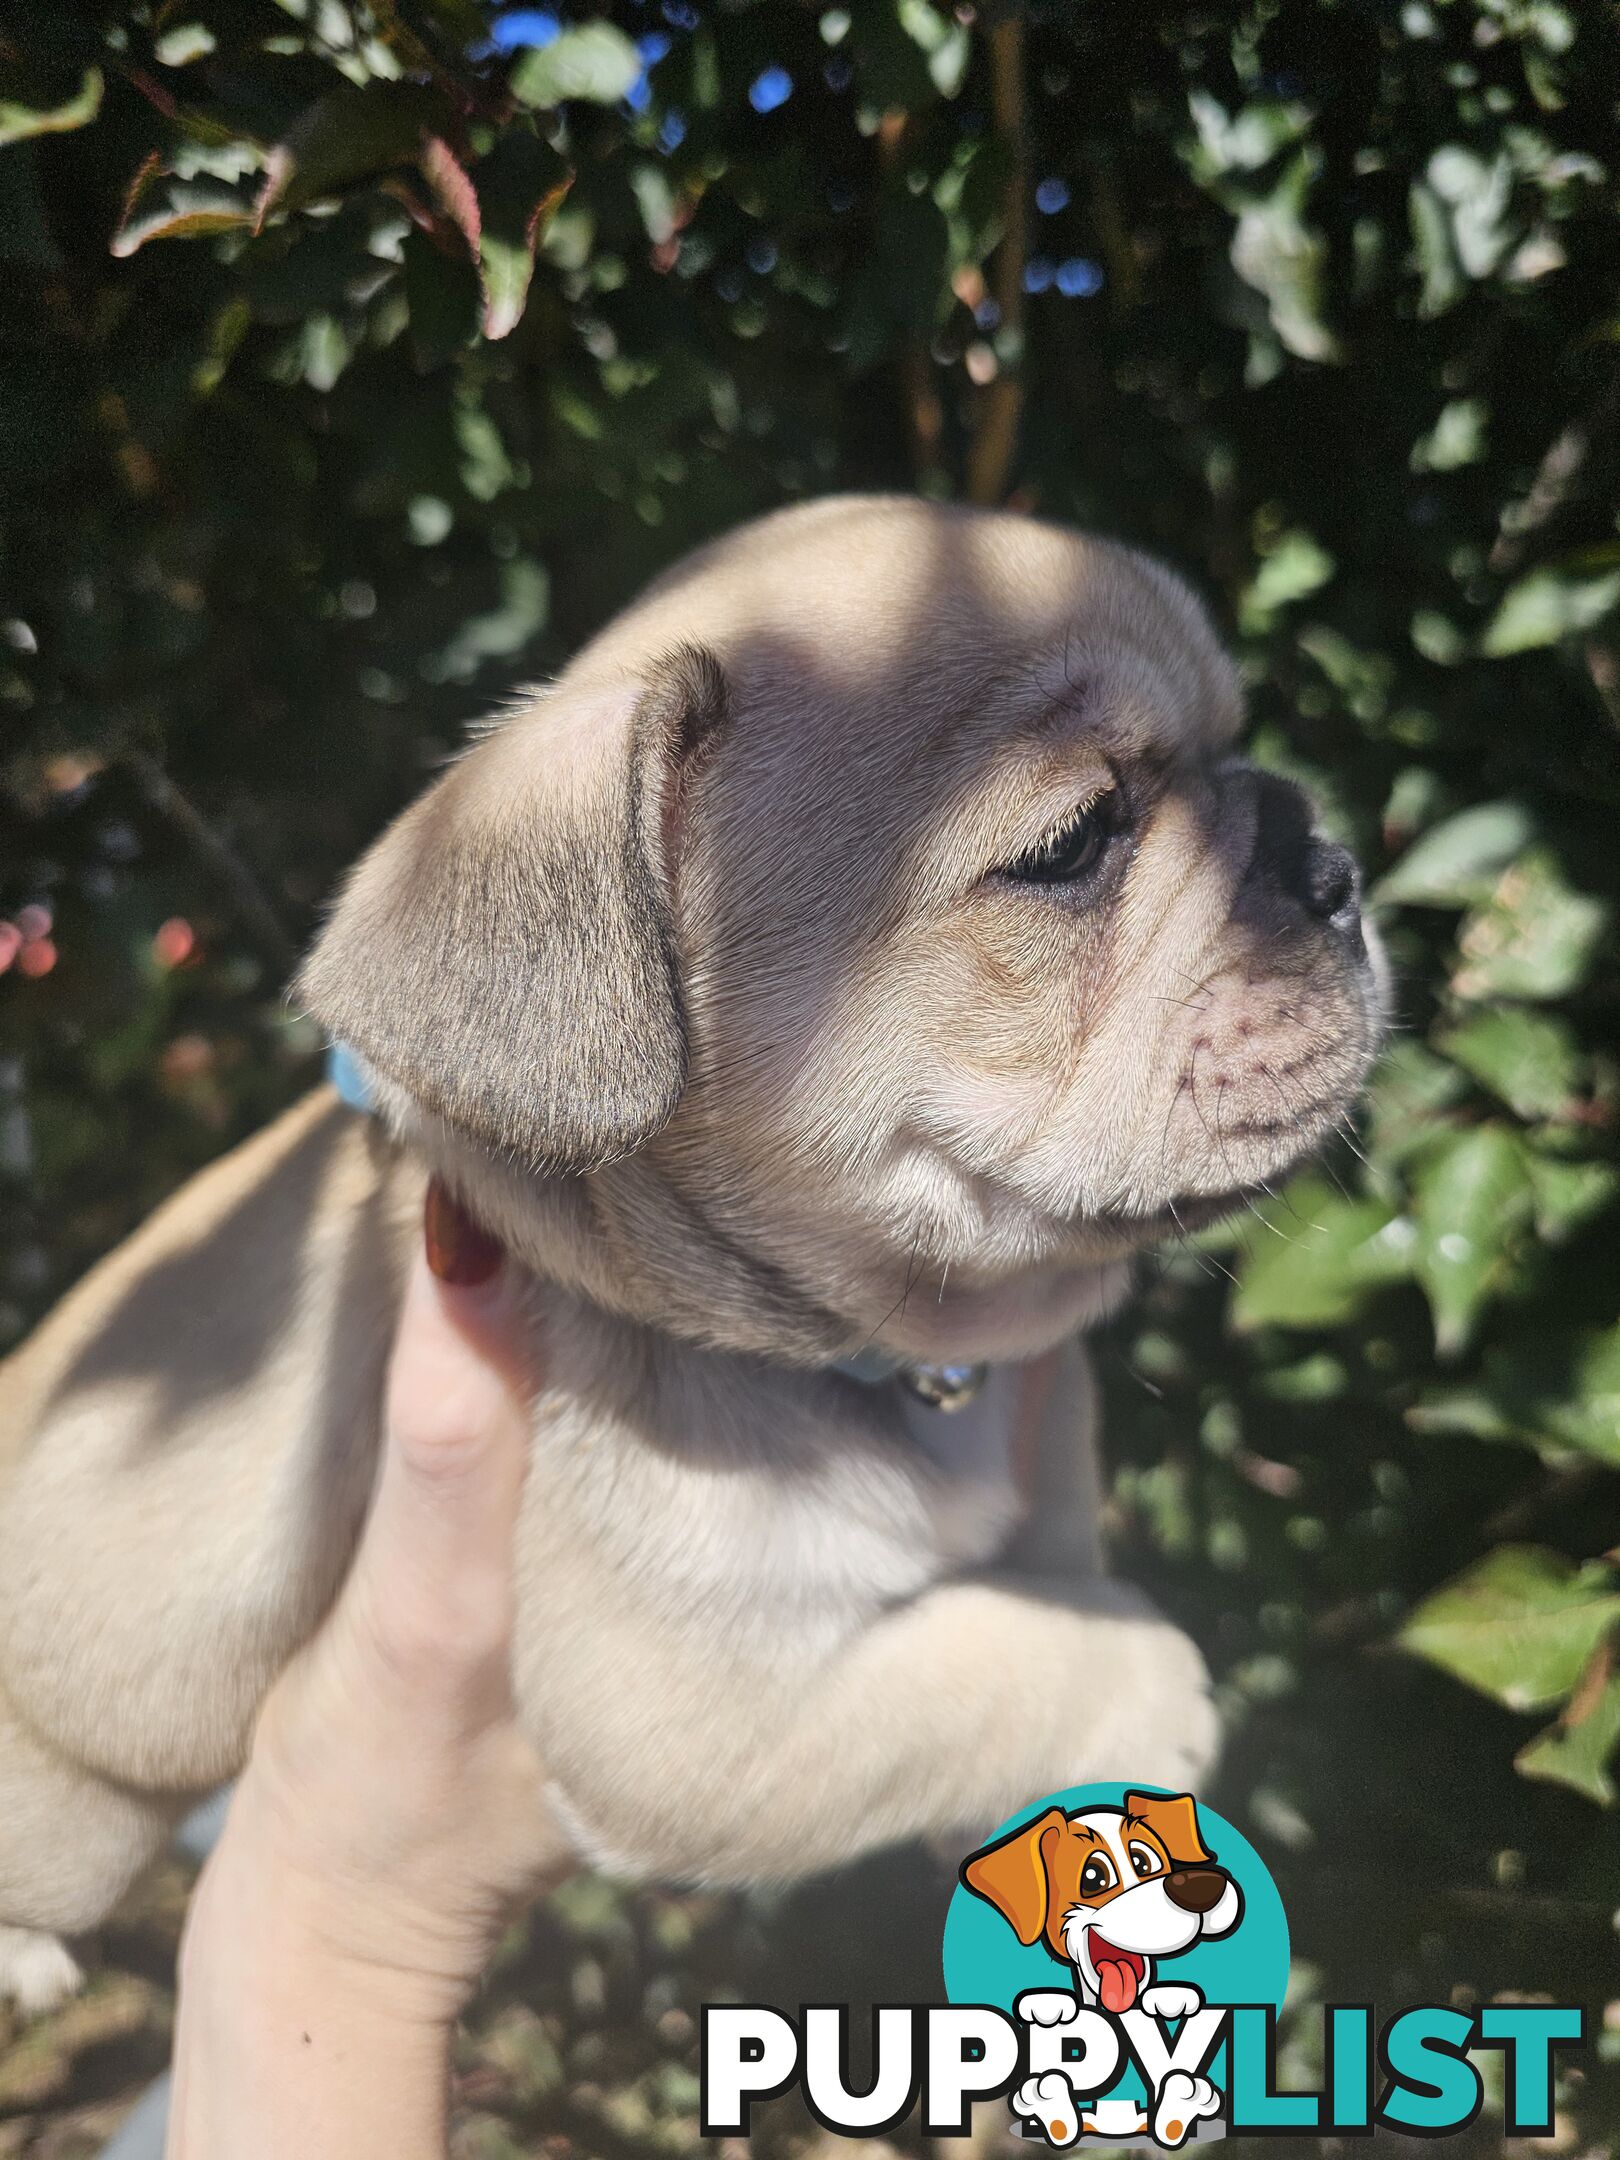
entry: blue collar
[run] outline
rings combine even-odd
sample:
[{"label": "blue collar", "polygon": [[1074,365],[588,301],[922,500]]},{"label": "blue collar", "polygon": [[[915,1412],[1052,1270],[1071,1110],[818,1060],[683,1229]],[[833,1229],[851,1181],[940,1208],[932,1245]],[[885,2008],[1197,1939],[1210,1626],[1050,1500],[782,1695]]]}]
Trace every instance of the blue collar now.
[{"label": "blue collar", "polygon": [[327,1057],[327,1078],[345,1104],[358,1111],[369,1114],[375,1109],[375,1089],[369,1069],[350,1046],[340,1041],[330,1044]]},{"label": "blue collar", "polygon": [[[981,1389],[987,1369],[981,1365],[954,1364],[928,1365],[905,1360],[890,1352],[871,1346],[832,1363],[831,1370],[860,1385],[877,1388],[898,1380],[909,1393],[929,1407],[948,1411],[964,1407]],[[366,1115],[376,1109],[376,1091],[370,1068],[350,1045],[337,1040],[328,1047],[327,1079],[347,1106]]]}]

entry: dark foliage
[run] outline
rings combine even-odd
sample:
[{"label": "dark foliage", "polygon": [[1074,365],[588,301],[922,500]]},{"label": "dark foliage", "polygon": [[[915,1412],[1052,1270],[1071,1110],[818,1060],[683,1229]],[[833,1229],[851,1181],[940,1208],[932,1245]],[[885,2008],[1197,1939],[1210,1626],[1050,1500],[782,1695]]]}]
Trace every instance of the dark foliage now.
[{"label": "dark foliage", "polygon": [[[872,485],[1001,500],[1145,542],[1196,581],[1244,656],[1261,756],[1306,778],[1367,864],[1399,981],[1401,1026],[1342,1154],[1230,1233],[1172,1255],[1106,1346],[1119,1556],[1191,1624],[1217,1666],[1234,1740],[1220,1800],[1261,1838],[1293,1910],[1304,1995],[1396,2003],[1531,1988],[1601,2006],[1614,1964],[1620,1504],[1620,969],[1620,589],[1616,17],[1596,0],[1119,0],[951,15],[928,0],[853,0],[848,9],[637,0],[570,22],[458,0],[38,0],[0,40],[0,487],[0,1208],[0,1347],[189,1172],[315,1078],[319,1048],[280,993],[335,875],[492,702],[556,665],[620,600],[693,541],[786,498]],[[1568,2096],[1592,2144],[1617,2120],[1596,2044]]]}]

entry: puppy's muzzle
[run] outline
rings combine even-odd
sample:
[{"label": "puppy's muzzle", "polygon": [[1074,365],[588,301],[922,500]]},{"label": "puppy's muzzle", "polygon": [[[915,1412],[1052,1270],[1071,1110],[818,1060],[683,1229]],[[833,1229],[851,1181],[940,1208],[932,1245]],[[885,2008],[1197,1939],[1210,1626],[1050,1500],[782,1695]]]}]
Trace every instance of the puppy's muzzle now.
[{"label": "puppy's muzzle", "polygon": [[1165,1881],[1166,1894],[1174,1905],[1189,1913],[1202,1914],[1212,1910],[1219,1902],[1225,1890],[1228,1878],[1222,1870],[1215,1868],[1195,1868],[1172,1871]]}]

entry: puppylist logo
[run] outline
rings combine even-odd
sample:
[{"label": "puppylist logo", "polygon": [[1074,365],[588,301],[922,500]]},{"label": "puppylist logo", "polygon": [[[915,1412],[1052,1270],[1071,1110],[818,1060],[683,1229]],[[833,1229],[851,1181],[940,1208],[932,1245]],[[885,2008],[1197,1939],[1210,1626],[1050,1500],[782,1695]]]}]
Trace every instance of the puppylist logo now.
[{"label": "puppylist logo", "polygon": [[1529,2138],[1552,2133],[1555,2056],[1585,2041],[1579,2006],[1496,2002],[1469,2013],[1447,2005],[1416,2005],[1379,2018],[1372,2004],[1330,2005],[1324,2009],[1319,2090],[1281,2091],[1277,2079],[1277,2019],[1289,1973],[1289,1937],[1281,1899],[1259,1855],[1234,1827],[1186,1794],[1096,1784],[1053,1795],[1020,1813],[964,1861],[946,1919],[943,1965],[948,2006],[887,2005],[874,2011],[871,2081],[852,2091],[848,2006],[804,2005],[796,2019],[765,2005],[708,2005],[702,2015],[702,2127],[706,2136],[746,2135],[753,2103],[799,2085],[810,2111],[829,2130],[863,2138],[893,2129],[919,2107],[926,2136],[966,2135],[974,2103],[1005,2096],[1018,2135],[1058,2150],[1093,2144],[1172,2152],[1221,2135],[1367,2135],[1377,2128],[1434,2138],[1467,2128],[1482,2110],[1485,2086],[1474,2053],[1500,2051],[1506,2134]]}]

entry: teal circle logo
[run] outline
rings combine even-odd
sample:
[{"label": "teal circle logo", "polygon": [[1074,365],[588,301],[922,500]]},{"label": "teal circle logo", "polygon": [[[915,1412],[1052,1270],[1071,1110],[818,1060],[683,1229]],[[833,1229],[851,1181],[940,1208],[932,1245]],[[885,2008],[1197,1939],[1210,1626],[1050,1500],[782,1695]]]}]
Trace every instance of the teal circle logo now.
[{"label": "teal circle logo", "polygon": [[[1100,1783],[1068,1788],[1021,1809],[965,1861],[947,1913],[943,1949],[944,1987],[951,2003],[989,2005],[1017,2017],[1020,1996],[1072,1994],[1080,2005],[1117,2015],[1134,2009],[1168,2021],[1172,2032],[1194,1989],[1203,2004],[1281,2006],[1289,1976],[1290,1942],[1282,1901],[1269,1872],[1249,1841],[1226,1819],[1189,1796],[1136,1785]],[[1115,2114],[1152,2105],[1137,2064],[1127,2055],[1123,2072],[1104,2097]],[[1225,2045],[1204,2068],[1217,2097],[1225,2091]]]}]

